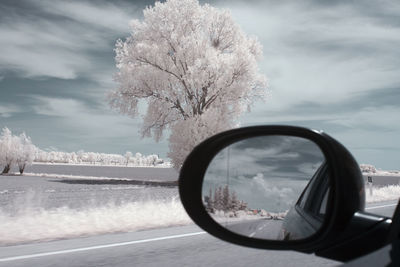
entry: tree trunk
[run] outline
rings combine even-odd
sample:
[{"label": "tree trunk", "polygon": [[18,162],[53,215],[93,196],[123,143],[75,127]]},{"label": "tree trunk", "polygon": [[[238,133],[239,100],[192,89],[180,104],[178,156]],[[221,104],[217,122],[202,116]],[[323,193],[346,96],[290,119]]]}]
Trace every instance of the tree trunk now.
[{"label": "tree trunk", "polygon": [[7,174],[10,170],[10,164],[7,164],[4,168],[2,174]]},{"label": "tree trunk", "polygon": [[19,167],[19,171],[21,175],[23,174],[25,167],[26,164],[21,165]]}]

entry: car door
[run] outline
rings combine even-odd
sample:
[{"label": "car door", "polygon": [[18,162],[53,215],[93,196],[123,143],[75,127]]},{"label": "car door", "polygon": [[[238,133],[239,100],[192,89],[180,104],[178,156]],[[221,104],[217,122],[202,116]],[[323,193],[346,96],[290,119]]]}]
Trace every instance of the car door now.
[{"label": "car door", "polygon": [[324,162],[313,176],[309,183],[292,209],[291,208],[286,216],[282,226],[281,237],[283,240],[299,239],[310,236],[310,235],[318,230],[323,222],[324,215],[329,193],[329,173],[326,165]]}]

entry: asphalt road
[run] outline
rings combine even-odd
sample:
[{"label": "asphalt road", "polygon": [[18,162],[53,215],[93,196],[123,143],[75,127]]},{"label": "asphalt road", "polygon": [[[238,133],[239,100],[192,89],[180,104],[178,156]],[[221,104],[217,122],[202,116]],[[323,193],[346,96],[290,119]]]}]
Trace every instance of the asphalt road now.
[{"label": "asphalt road", "polygon": [[392,217],[395,209],[397,205],[398,201],[396,200],[392,200],[390,201],[385,201],[373,203],[367,203],[365,210],[367,212],[384,216],[388,217]]},{"label": "asphalt road", "polygon": [[[110,266],[334,266],[341,263],[311,255],[287,251],[270,251],[245,248],[221,241],[204,232],[195,225],[174,227],[127,233],[112,234],[81,238],[4,247],[0,248],[0,266]],[[374,204],[367,207],[367,211],[383,215],[392,213],[396,205],[395,201]]]},{"label": "asphalt road", "polygon": [[395,176],[396,175],[391,176],[387,175],[375,175],[371,174],[369,175],[363,175],[365,183],[367,184],[368,181],[368,177],[371,177],[372,183],[375,186],[379,186],[396,185],[400,184],[400,177],[399,175]]},{"label": "asphalt road", "polygon": [[[89,176],[94,176],[116,178],[125,178],[139,180],[172,181],[176,181],[178,177],[178,174],[176,170],[172,168],[136,167],[114,166],[85,165],[49,164],[34,164],[26,167],[25,173],[43,173],[64,175]],[[15,167],[11,171],[16,172],[19,170]]]},{"label": "asphalt road", "polygon": [[276,220],[263,218],[261,219],[242,221],[237,223],[233,223],[226,226],[231,231],[245,236],[263,239],[275,240],[278,238],[279,234],[282,224],[283,220]]},{"label": "asphalt road", "polygon": [[221,241],[205,233],[195,226],[191,226],[167,228],[148,231],[120,234],[105,235],[86,238],[41,243],[2,248],[0,252],[0,266],[82,266],[333,266],[339,263],[310,255],[285,251],[266,251],[241,247]]}]

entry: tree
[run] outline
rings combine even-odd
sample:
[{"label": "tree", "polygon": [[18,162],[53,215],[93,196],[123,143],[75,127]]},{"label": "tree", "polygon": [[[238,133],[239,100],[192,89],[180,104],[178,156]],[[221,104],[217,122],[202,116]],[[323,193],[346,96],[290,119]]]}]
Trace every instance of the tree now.
[{"label": "tree", "polygon": [[19,136],[19,145],[18,149],[16,162],[18,166],[20,174],[23,174],[24,170],[27,165],[31,165],[35,157],[36,152],[37,148],[32,144],[30,137],[29,137],[25,135],[27,134],[23,133]]},{"label": "tree", "polygon": [[4,168],[2,172],[4,174],[9,172],[11,168],[13,163],[16,161],[17,157],[17,150],[19,145],[19,141],[18,137],[13,136],[11,131],[6,127],[2,128],[2,133],[0,137],[0,162],[3,167],[4,165]]},{"label": "tree", "polygon": [[230,210],[231,206],[231,202],[229,190],[229,186],[227,185],[224,186],[222,193],[223,191],[222,196],[223,210],[226,212]]},{"label": "tree", "polygon": [[14,136],[10,130],[6,126],[2,131],[0,138],[0,164],[5,167],[2,172],[5,174],[9,172],[14,164],[18,165],[19,170],[22,175],[26,166],[32,163],[35,157],[36,151],[36,147],[32,143],[30,138],[24,132],[19,136]]},{"label": "tree", "polygon": [[265,77],[258,72],[257,62],[262,54],[261,46],[257,40],[244,34],[233,20],[229,11],[216,9],[206,4],[200,5],[197,0],[168,0],[163,3],[156,2],[153,7],[147,7],[144,11],[144,19],[140,21],[136,20],[131,23],[132,35],[124,41],[118,40],[116,44],[116,65],[119,71],[114,78],[120,86],[109,94],[110,105],[122,113],[134,117],[138,115],[138,104],[141,99],[147,101],[147,109],[141,129],[142,137],[154,137],[158,142],[166,129],[171,130],[169,155],[175,168],[180,168],[184,159],[194,146],[209,136],[234,126],[239,115],[248,108],[256,96],[264,97]]},{"label": "tree", "polygon": [[132,158],[132,153],[129,151],[128,150],[125,154],[126,164],[126,166],[128,166],[131,156]]},{"label": "tree", "polygon": [[212,195],[212,190],[210,186],[208,195],[204,195],[204,205],[206,210],[210,213],[216,213],[216,211],[222,211],[226,213],[229,212],[233,212],[234,216],[238,216],[236,212],[241,210],[243,211],[247,210],[247,204],[243,201],[238,200],[236,192],[232,190],[230,190],[228,185],[223,186],[217,186],[214,191],[214,195]]}]

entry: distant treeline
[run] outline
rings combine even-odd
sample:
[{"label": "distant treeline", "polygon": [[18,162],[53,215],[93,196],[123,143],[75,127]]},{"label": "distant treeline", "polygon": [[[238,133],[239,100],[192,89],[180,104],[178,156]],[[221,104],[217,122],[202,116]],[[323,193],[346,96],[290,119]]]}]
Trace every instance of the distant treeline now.
[{"label": "distant treeline", "polygon": [[150,155],[146,156],[141,154],[142,153],[137,153],[134,155],[129,151],[124,154],[126,155],[115,154],[111,154],[91,152],[77,151],[79,152],[65,152],[53,151],[49,152],[38,149],[36,152],[34,162],[43,163],[59,163],[82,164],[107,165],[130,166],[156,166],[162,164],[164,164],[164,160],[158,157],[158,155]]},{"label": "distant treeline", "polygon": [[2,168],[2,173],[8,173],[13,166],[17,166],[21,175],[24,171],[26,166],[30,165],[34,162],[41,163],[54,163],[77,164],[111,165],[122,166],[155,166],[165,164],[164,160],[160,158],[156,154],[145,156],[140,153],[136,153],[135,155],[128,151],[124,155],[89,152],[84,152],[83,150],[76,152],[45,151],[38,148],[33,144],[29,136],[24,133],[18,136],[13,134],[6,126],[2,130],[0,138],[0,168]]}]

